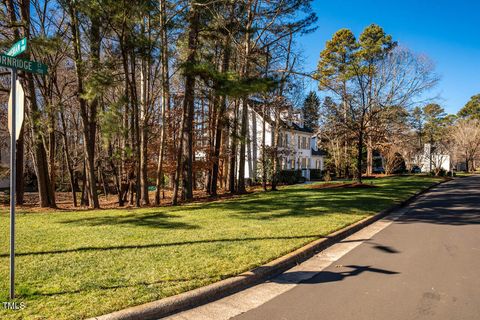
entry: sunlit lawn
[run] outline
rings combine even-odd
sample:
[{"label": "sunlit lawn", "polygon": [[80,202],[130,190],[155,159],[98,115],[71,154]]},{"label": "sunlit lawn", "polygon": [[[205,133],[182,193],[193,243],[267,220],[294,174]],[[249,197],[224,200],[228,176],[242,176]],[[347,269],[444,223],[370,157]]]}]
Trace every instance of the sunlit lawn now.
[{"label": "sunlit lawn", "polygon": [[459,171],[455,173],[455,176],[460,177],[467,177],[471,176],[475,174],[479,174],[477,173],[479,172],[471,173],[460,171]]},{"label": "sunlit lawn", "polygon": [[[40,213],[20,213],[17,217],[17,283],[20,296],[17,301],[24,301],[28,306],[22,311],[0,310],[0,319],[79,319],[102,314],[176,294],[217,281],[253,268],[385,208],[432,183],[434,178],[411,176],[386,178],[371,180],[378,188],[357,189],[353,188],[313,189],[308,185],[286,187],[277,192],[257,193],[226,201],[187,205],[175,208],[167,207],[130,210],[110,210]],[[8,289],[8,215],[5,211],[0,214],[0,301],[6,301]]]}]

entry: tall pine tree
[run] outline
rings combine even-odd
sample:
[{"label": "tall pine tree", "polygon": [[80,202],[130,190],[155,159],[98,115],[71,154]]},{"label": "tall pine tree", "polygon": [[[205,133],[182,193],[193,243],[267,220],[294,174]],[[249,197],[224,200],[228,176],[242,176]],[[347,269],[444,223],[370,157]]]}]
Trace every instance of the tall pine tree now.
[{"label": "tall pine tree", "polygon": [[302,107],[302,111],[304,119],[304,125],[315,130],[318,129],[318,125],[320,114],[320,100],[318,96],[315,91],[310,91],[305,99]]}]

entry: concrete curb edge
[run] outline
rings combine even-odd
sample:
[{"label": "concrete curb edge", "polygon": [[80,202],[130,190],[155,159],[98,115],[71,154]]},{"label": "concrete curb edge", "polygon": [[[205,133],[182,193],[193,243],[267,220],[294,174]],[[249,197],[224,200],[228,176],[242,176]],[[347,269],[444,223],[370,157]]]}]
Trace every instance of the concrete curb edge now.
[{"label": "concrete curb edge", "polygon": [[427,192],[441,184],[451,180],[442,180],[416,193],[407,199],[388,208],[381,211],[375,215],[363,219],[355,223],[341,229],[331,234],[324,238],[318,239],[292,252],[254,269],[233,277],[213,283],[209,285],[195,289],[176,295],[140,305],[131,307],[100,316],[90,318],[90,320],[140,320],[158,319],[217,300],[267,280],[299,264],[321,251],[365,227],[414,201],[421,195]]}]

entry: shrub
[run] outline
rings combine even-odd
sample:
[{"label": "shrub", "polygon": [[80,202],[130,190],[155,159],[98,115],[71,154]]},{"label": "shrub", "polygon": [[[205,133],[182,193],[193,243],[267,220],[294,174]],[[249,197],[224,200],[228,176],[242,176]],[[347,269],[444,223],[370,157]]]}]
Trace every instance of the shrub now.
[{"label": "shrub", "polygon": [[310,169],[310,180],[321,180],[323,178],[324,172],[322,170],[318,169]]},{"label": "shrub", "polygon": [[281,170],[278,175],[278,179],[279,183],[288,184],[294,184],[302,182],[306,181],[304,180],[306,179],[302,177],[302,171],[300,170]]},{"label": "shrub", "polygon": [[443,177],[447,175],[447,171],[446,170],[442,168],[442,169],[439,170],[437,175]]},{"label": "shrub", "polygon": [[451,176],[451,172],[449,170],[448,173],[445,169],[441,168],[443,169],[438,169],[430,172],[429,175],[432,176],[441,176],[439,177]]},{"label": "shrub", "polygon": [[327,171],[324,175],[324,181],[328,182],[332,180],[332,179],[331,175],[329,171]]}]

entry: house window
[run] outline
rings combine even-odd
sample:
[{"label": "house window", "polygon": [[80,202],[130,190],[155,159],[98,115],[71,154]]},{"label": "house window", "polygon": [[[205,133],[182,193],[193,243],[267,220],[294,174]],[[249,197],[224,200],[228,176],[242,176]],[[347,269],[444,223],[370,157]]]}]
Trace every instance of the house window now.
[{"label": "house window", "polygon": [[283,143],[283,134],[281,133],[279,133],[279,138],[278,136],[279,143],[278,141],[279,147],[280,147],[284,146],[282,145]]},{"label": "house window", "polygon": [[302,165],[302,169],[306,169],[307,167],[307,160],[306,158],[302,158],[301,165]]},{"label": "house window", "polygon": [[291,168],[292,170],[295,169],[295,161],[293,158],[291,161]]},{"label": "house window", "polygon": [[288,133],[286,133],[285,136],[285,147],[288,147]]},{"label": "house window", "polygon": [[302,147],[303,149],[307,149],[306,137],[302,137]]},{"label": "house window", "polygon": [[301,149],[301,138],[302,137],[298,136],[298,149]]}]

